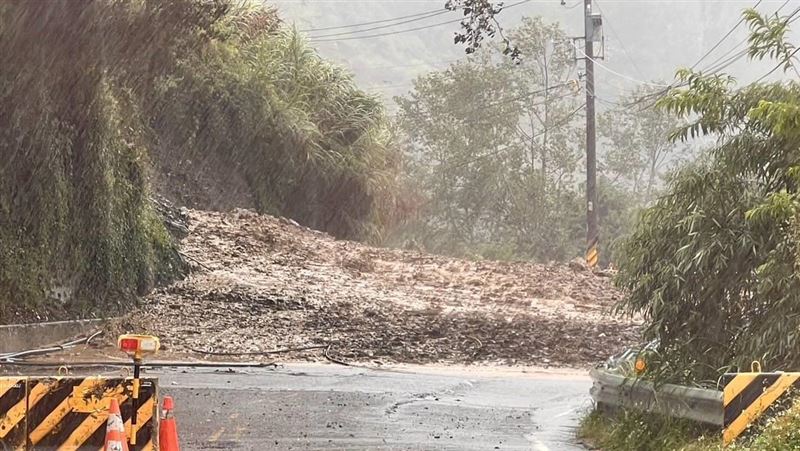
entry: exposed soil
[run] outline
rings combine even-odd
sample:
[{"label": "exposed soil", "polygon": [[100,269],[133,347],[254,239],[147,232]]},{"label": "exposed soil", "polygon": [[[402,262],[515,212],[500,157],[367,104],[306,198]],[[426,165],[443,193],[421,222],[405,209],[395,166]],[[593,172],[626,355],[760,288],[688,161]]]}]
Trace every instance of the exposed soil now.
[{"label": "exposed soil", "polygon": [[[225,213],[189,210],[189,234],[183,241],[183,251],[194,270],[187,279],[149,295],[138,312],[116,325],[120,330],[145,330],[160,336],[169,353],[191,353],[195,350],[218,352],[256,352],[288,347],[330,344],[329,356],[345,361],[428,363],[494,363],[545,366],[583,366],[603,359],[639,339],[638,324],[609,314],[610,307],[621,297],[606,277],[596,275],[581,265],[546,265],[518,262],[471,261],[430,255],[413,251],[376,248],[336,239],[285,220],[241,210]],[[288,356],[322,359],[323,349]]]},{"label": "exposed soil", "polygon": [[177,145],[165,145],[152,154],[154,169],[150,175],[150,183],[158,194],[180,206],[209,210],[227,211],[234,207],[251,208],[255,207],[255,201],[242,171],[237,164],[229,161],[214,152],[192,153]]}]

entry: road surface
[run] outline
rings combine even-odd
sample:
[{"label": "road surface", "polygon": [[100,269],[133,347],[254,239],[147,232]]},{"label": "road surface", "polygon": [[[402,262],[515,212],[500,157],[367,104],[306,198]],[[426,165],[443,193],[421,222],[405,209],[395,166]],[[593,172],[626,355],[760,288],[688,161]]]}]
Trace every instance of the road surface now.
[{"label": "road surface", "polygon": [[161,391],[174,397],[181,440],[184,450],[470,450],[500,450],[569,451],[584,449],[575,443],[574,429],[580,416],[589,406],[589,378],[579,374],[528,373],[457,368],[416,368],[397,371],[381,371],[321,364],[288,364],[275,370],[255,369],[232,372],[204,370],[150,372],[161,378]]}]

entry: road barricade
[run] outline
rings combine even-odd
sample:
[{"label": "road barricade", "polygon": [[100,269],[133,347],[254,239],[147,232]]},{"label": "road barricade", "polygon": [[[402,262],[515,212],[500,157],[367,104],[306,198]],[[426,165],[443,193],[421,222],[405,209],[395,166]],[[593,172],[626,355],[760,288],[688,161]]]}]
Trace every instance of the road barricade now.
[{"label": "road barricade", "polygon": [[751,425],[762,417],[774,416],[789,407],[793,397],[797,395],[800,387],[800,373],[766,372],[754,371],[742,373],[727,373],[722,376],[724,417],[723,426],[723,443],[729,444],[746,431]]},{"label": "road barricade", "polygon": [[[133,383],[131,378],[75,377],[2,377],[0,381],[0,449],[20,449],[97,450],[104,446],[105,427],[112,398],[117,400],[120,406],[127,438],[131,435],[132,399]],[[158,389],[157,378],[142,378],[140,385],[137,415],[137,442],[140,450],[158,450]]]}]

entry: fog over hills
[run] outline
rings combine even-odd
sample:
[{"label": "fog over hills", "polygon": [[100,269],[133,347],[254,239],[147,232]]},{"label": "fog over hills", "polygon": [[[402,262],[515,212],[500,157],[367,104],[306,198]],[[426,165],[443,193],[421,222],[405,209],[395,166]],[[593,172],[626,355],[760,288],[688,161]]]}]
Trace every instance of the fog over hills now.
[{"label": "fog over hills", "polygon": [[[445,0],[273,0],[283,19],[304,32],[322,55],[352,70],[362,88],[384,95],[392,110],[391,97],[408,92],[414,77],[432,70],[444,69],[451,62],[464,56],[463,49],[453,44],[453,34],[458,28],[460,13],[443,11]],[[788,14],[800,6],[800,0],[674,0],[595,0],[595,10],[603,14],[605,30],[605,59],[597,70],[597,95],[602,99],[614,100],[642,82],[672,80],[676,68],[691,66],[717,44],[740,20],[742,10],[757,4],[758,11]],[[530,0],[526,2],[506,1],[507,7],[498,17],[505,28],[511,28],[524,16],[543,16],[547,21],[558,22],[570,36],[583,35],[582,0],[568,0],[562,7],[560,0]],[[703,69],[722,63],[745,47],[747,27],[740,23],[697,67]],[[741,82],[755,81],[775,66],[770,62],[752,62],[743,56],[724,69]],[[377,21],[381,22],[358,27],[332,28]],[[790,37],[800,42],[800,33],[792,30]],[[389,19],[412,16],[393,22]],[[778,70],[773,77],[784,76]],[[581,73],[583,64],[577,66]]]}]

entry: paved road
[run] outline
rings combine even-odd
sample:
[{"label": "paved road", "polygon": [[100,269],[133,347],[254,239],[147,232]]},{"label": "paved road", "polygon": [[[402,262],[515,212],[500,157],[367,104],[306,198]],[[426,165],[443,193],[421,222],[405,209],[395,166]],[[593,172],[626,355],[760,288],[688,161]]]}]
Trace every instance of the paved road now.
[{"label": "paved road", "polygon": [[589,406],[588,392],[591,381],[585,376],[538,373],[482,372],[469,369],[416,369],[400,372],[378,371],[329,365],[293,364],[274,370],[160,372],[162,393],[174,395],[183,450],[231,449],[240,450],[503,450],[567,451],[584,449],[574,443],[573,433],[579,417]]}]

